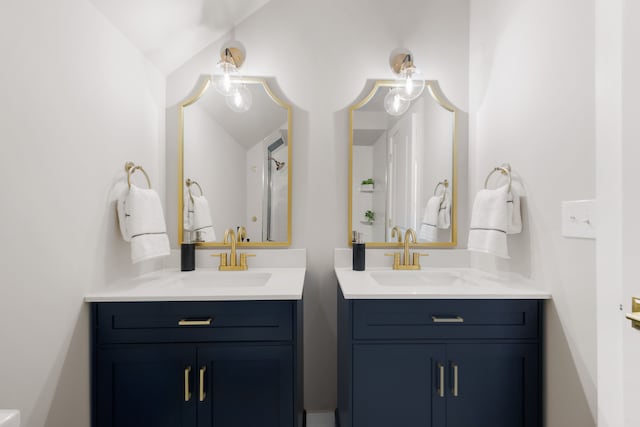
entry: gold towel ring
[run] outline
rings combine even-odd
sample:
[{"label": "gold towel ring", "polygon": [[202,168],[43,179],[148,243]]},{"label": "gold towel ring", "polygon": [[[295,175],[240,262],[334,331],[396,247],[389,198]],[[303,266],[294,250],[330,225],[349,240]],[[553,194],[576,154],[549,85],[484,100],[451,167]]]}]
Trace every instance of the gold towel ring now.
[{"label": "gold towel ring", "polygon": [[509,183],[508,184],[508,192],[512,191],[511,190],[512,179],[511,170],[511,166],[508,164],[504,164],[502,165],[494,168],[487,176],[485,180],[484,187],[486,189],[487,189],[488,183],[491,176],[496,172],[501,172],[503,176],[504,175],[508,176]]},{"label": "gold towel ring", "polygon": [[129,188],[131,188],[131,175],[137,170],[141,171],[144,175],[146,179],[148,186],[149,189],[151,189],[151,184],[150,179],[148,175],[145,170],[141,166],[137,166],[132,162],[128,161],[125,165],[125,170],[127,173],[127,179]]},{"label": "gold towel ring", "polygon": [[438,182],[434,190],[434,196],[436,196],[439,187],[442,186],[444,187],[443,191],[443,195],[445,194],[447,187],[448,189],[449,184],[447,179],[443,180],[445,181]]},{"label": "gold towel ring", "polygon": [[191,190],[191,186],[193,185],[197,186],[200,192],[200,196],[203,196],[203,191],[201,187],[196,181],[192,180],[189,178],[188,177],[185,183],[188,189],[189,197],[193,204],[194,201],[193,196]]}]

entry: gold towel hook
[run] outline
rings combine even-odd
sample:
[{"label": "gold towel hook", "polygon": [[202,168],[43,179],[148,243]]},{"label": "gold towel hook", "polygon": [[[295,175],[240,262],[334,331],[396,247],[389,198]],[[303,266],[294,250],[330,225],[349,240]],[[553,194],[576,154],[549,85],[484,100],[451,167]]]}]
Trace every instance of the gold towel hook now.
[{"label": "gold towel hook", "polygon": [[442,186],[444,187],[443,192],[443,197],[446,192],[447,187],[448,189],[449,184],[447,179],[443,180],[445,181],[438,182],[434,190],[434,196],[436,196],[439,187]]},{"label": "gold towel hook", "polygon": [[140,165],[136,166],[133,162],[129,161],[125,163],[125,170],[127,173],[127,179],[129,188],[131,188],[131,175],[137,170],[141,171],[144,175],[146,179],[148,186],[149,189],[151,189],[151,184],[150,179],[148,175],[144,169]]},{"label": "gold towel hook", "polygon": [[185,183],[187,187],[189,195],[189,197],[192,203],[194,202],[193,195],[192,196],[191,186],[193,185],[197,186],[200,192],[200,196],[203,196],[203,191],[200,185],[196,181],[192,180],[188,177]]},{"label": "gold towel hook", "polygon": [[509,183],[508,184],[508,192],[512,191],[511,190],[512,181],[511,168],[510,164],[506,163],[498,167],[495,167],[487,176],[485,180],[484,187],[486,189],[487,189],[488,183],[491,176],[496,172],[501,172],[502,175],[508,176]]}]

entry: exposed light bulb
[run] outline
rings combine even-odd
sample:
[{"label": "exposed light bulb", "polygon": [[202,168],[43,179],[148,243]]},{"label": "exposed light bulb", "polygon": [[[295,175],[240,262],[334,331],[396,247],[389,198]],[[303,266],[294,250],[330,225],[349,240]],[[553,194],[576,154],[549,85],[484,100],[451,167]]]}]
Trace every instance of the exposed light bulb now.
[{"label": "exposed light bulb", "polygon": [[414,67],[402,70],[400,74],[400,81],[402,85],[403,90],[399,92],[399,96],[406,100],[410,101],[415,99],[419,97],[422,93],[424,89],[425,85],[425,81],[416,77],[415,74],[419,73]]},{"label": "exposed light bulb", "polygon": [[398,94],[397,93],[393,95],[393,109],[394,111],[398,111],[400,108],[400,98]]},{"label": "exposed light bulb", "polygon": [[400,95],[404,88],[397,87],[390,90],[385,97],[384,102],[384,106],[387,113],[393,116],[399,116],[408,110],[411,102],[405,99]]},{"label": "exposed light bulb", "polygon": [[237,73],[237,68],[232,63],[221,61],[217,64],[221,71],[221,74],[217,74],[213,76],[214,86],[219,93],[225,96],[232,95],[237,84],[231,75]]},{"label": "exposed light bulb", "polygon": [[230,95],[225,97],[226,104],[232,111],[242,113],[247,111],[250,109],[252,102],[252,93],[245,85],[241,84],[235,86],[233,91]]},{"label": "exposed light bulb", "polygon": [[412,93],[414,89],[414,86],[412,77],[409,75],[408,75],[406,80],[405,89],[405,93],[408,95]]},{"label": "exposed light bulb", "polygon": [[239,91],[236,91],[233,96],[234,98],[234,102],[236,106],[236,107],[240,108],[242,105],[243,101],[242,96],[241,96]]},{"label": "exposed light bulb", "polygon": [[227,92],[229,92],[231,88],[231,78],[229,73],[227,72],[225,72],[222,79],[222,83],[223,89]]}]

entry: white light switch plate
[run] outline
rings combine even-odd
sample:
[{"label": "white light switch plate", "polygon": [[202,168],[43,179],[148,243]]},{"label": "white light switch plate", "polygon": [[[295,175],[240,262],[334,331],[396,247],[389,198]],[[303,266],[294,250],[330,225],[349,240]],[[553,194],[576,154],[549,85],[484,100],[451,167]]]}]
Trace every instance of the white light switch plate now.
[{"label": "white light switch plate", "polygon": [[562,236],[567,237],[578,238],[595,239],[596,215],[595,200],[580,200],[576,201],[562,201]]}]

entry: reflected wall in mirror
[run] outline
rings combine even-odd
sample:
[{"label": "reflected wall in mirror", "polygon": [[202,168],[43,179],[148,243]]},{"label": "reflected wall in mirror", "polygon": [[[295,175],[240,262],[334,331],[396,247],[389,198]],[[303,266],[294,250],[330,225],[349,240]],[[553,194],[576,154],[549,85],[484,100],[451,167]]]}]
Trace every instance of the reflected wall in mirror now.
[{"label": "reflected wall in mirror", "polygon": [[359,231],[368,246],[390,247],[400,245],[395,238],[391,238],[392,229],[397,226],[403,235],[409,227],[416,231],[418,246],[431,247],[455,247],[457,243],[456,168],[457,145],[456,132],[458,110],[442,93],[436,81],[427,81],[425,90],[419,97],[411,102],[408,109],[399,116],[390,115],[385,109],[385,98],[399,83],[392,81],[376,81],[370,93],[350,108],[349,238],[351,243],[353,231]]},{"label": "reflected wall in mirror", "polygon": [[291,107],[275,95],[264,78],[241,78],[234,80],[234,84],[244,85],[251,99],[251,106],[247,111],[237,112],[232,109],[234,100],[222,95],[216,91],[209,78],[202,78],[195,95],[180,104],[179,180],[179,241],[184,242],[196,242],[200,246],[221,246],[225,230],[244,227],[247,236],[237,245],[254,247],[267,246],[289,246],[291,238]]}]

